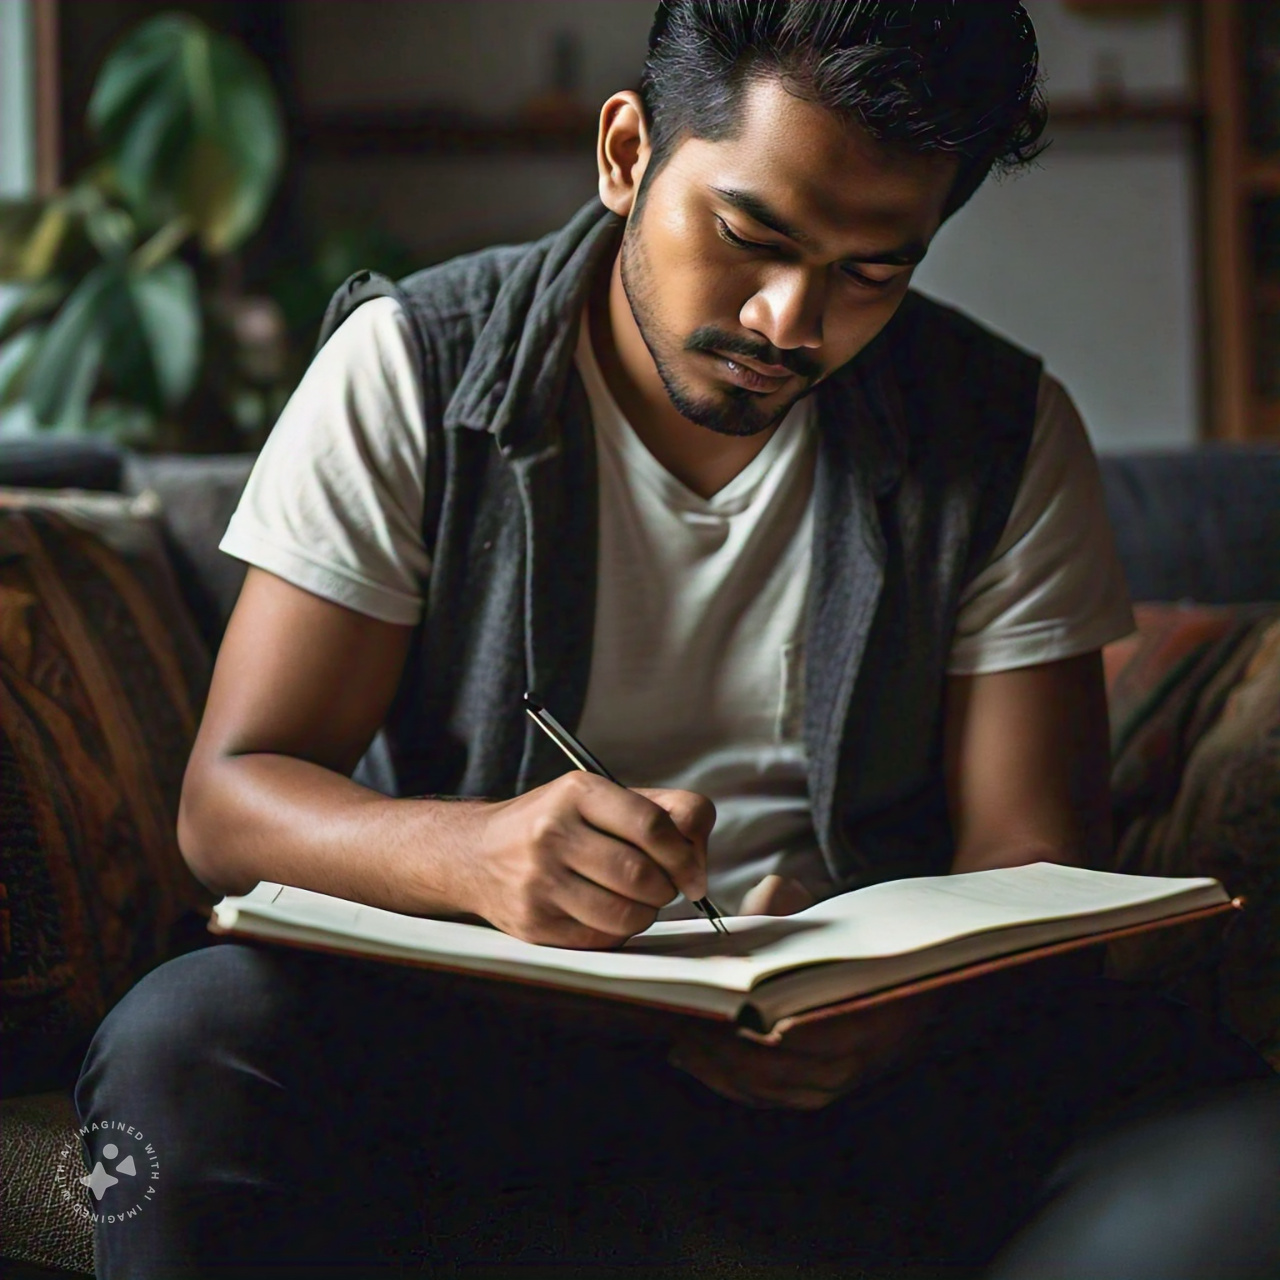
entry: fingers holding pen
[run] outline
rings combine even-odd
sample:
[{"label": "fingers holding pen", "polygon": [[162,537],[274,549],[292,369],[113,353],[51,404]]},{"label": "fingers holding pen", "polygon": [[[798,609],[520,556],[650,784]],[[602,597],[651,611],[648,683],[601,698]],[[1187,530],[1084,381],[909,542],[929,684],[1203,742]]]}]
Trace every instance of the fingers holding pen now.
[{"label": "fingers holding pen", "polygon": [[633,847],[664,872],[674,889],[661,906],[681,892],[692,902],[706,894],[706,838],[714,821],[714,807],[710,801],[693,793],[671,790],[634,791],[581,772],[564,780],[579,791],[579,811],[587,822]]},{"label": "fingers holding pen", "polygon": [[[688,839],[663,805],[606,779],[578,771],[514,799],[479,807],[477,820],[483,825],[477,856],[469,865],[474,911],[499,928],[527,941],[571,947],[611,946],[651,925],[660,909],[682,892],[695,897],[705,893],[705,843]],[[691,800],[683,809],[691,813],[699,807]]]}]

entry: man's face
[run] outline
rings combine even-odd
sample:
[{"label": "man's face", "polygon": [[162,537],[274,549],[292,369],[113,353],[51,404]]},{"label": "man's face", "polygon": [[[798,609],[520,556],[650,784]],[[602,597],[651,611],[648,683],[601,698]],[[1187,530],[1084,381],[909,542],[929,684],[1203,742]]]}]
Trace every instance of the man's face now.
[{"label": "man's face", "polygon": [[825,109],[795,98],[775,78],[749,84],[742,96],[743,122],[737,137],[725,142],[685,139],[647,186],[640,211],[629,218],[621,253],[621,279],[638,328],[674,405],[684,418],[724,434],[749,435],[768,429],[825,376],[848,361],[882,329],[900,303],[911,275],[937,228],[956,172],[954,157],[909,155],[887,151]]}]

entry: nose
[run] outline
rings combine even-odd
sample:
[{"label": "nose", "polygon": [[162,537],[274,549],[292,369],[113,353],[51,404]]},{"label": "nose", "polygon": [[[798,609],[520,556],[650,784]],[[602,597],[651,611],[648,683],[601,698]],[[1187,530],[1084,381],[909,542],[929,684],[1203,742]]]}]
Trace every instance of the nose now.
[{"label": "nose", "polygon": [[818,348],[823,340],[823,313],[825,305],[826,273],[822,270],[811,270],[799,264],[777,264],[754,294],[749,298],[740,311],[739,320],[743,326],[759,333],[778,349]]}]

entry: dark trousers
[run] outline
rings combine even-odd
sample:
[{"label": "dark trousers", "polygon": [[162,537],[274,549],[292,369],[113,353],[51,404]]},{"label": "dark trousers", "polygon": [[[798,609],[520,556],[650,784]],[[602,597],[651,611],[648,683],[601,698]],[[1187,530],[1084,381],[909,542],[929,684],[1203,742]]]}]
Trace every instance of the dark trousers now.
[{"label": "dark trousers", "polygon": [[1252,1050],[1183,1007],[1102,979],[1005,977],[954,1000],[929,1052],[895,1074],[818,1111],[756,1110],[725,1100],[667,1064],[660,1041],[512,1012],[489,994],[494,987],[400,967],[267,946],[222,942],[167,962],[138,983],[104,1020],[88,1051],[76,1092],[87,1165],[106,1189],[93,1201],[99,1276],[112,1278],[443,1274],[451,1267],[542,1264],[553,1275],[588,1266],[640,1266],[655,1276],[700,1256],[756,1266],[847,1263],[848,1273],[911,1261],[968,1265],[1000,1280],[1178,1280],[1280,1276],[1280,1097],[1276,1079]]}]

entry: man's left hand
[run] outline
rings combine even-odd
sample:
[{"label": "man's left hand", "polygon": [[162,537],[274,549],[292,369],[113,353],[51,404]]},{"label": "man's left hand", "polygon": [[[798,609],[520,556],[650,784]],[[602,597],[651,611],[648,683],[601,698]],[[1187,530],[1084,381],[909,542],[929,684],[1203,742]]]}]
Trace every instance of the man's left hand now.
[{"label": "man's left hand", "polygon": [[720,1095],[751,1107],[816,1110],[881,1075],[903,1056],[923,1028],[934,1003],[925,996],[896,1000],[885,1005],[801,1027],[789,1032],[780,1046],[763,1045],[743,1039],[728,1027],[691,1027],[671,1047],[668,1063],[689,1073]]},{"label": "man's left hand", "polygon": [[[672,1046],[667,1061],[725,1097],[754,1108],[820,1109],[849,1091],[881,1075],[904,1055],[922,1032],[937,1003],[930,995],[899,999],[882,1006],[799,1027],[787,1034],[782,1045],[764,1045],[741,1038],[733,1028],[692,1026],[684,1030]],[[790,914],[812,903],[813,899],[799,883],[771,875],[744,899],[742,914]]]}]

